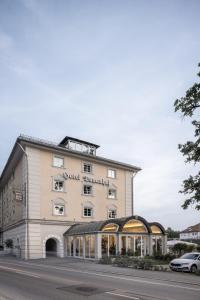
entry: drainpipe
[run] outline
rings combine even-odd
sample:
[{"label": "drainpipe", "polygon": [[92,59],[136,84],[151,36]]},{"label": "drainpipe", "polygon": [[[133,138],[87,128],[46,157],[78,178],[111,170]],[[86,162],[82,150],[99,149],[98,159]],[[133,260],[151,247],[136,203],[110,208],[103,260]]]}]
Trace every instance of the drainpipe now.
[{"label": "drainpipe", "polygon": [[135,173],[133,173],[131,182],[132,196],[132,217],[134,214],[134,187],[133,182],[135,177],[137,173],[136,171]]},{"label": "drainpipe", "polygon": [[18,145],[21,149],[25,155],[26,161],[26,251],[27,257],[24,258],[29,259],[30,255],[29,254],[29,228],[28,224],[29,216],[29,181],[28,164],[28,155],[25,150],[20,143],[17,143]]}]

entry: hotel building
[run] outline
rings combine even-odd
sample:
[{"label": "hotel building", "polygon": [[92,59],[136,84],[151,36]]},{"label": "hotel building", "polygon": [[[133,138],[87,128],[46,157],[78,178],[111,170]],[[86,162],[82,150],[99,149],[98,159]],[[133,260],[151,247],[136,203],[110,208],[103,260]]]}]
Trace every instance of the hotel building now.
[{"label": "hotel building", "polygon": [[55,255],[60,257],[71,256],[97,259],[105,255],[114,255],[118,253],[125,253],[132,251],[134,255],[143,256],[158,251],[165,253],[166,249],[166,237],[164,228],[159,223],[149,223],[141,217],[134,215],[133,183],[135,175],[141,168],[131,165],[97,156],[98,145],[70,137],[66,137],[58,144],[25,136],[19,136],[16,142],[0,177],[0,244],[5,246],[6,242],[12,240],[13,252],[18,256],[25,259],[44,258],[48,255]]}]

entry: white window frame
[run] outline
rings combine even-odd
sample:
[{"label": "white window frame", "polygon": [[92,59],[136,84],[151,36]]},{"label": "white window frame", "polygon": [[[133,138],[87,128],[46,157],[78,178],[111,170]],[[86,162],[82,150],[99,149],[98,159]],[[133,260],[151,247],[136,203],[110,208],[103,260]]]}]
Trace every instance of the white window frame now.
[{"label": "white window frame", "polygon": [[[60,168],[64,168],[64,157],[57,155],[53,155],[53,165],[52,163],[53,167]],[[63,163],[62,166],[59,166],[55,164],[55,159],[62,159]]]},{"label": "white window frame", "polygon": [[[94,212],[93,211],[93,207],[89,206],[83,206],[83,217],[89,218],[93,217]],[[85,215],[85,209],[90,210],[91,210],[91,215]]]},{"label": "white window frame", "polygon": [[109,178],[116,179],[116,170],[114,169],[109,168],[107,171],[107,177]]},{"label": "white window frame", "polygon": [[[60,192],[64,192],[65,188],[65,184],[64,180],[57,178],[53,178],[53,191]],[[62,182],[63,183],[63,187],[62,190],[58,189],[58,191],[55,187],[55,182],[57,181],[58,182]]]},{"label": "white window frame", "polygon": [[[108,211],[108,219],[116,219],[117,217],[117,209],[111,208],[109,208]],[[112,215],[110,218],[110,213],[113,214],[113,211],[115,216],[113,217]]]},{"label": "white window frame", "polygon": [[[108,199],[117,199],[117,190],[114,188],[109,188],[108,191],[108,197],[107,195]],[[113,196],[109,194],[111,192],[109,191],[114,191],[114,195]]]},{"label": "white window frame", "polygon": [[[65,205],[63,204],[57,203],[53,203],[53,215],[58,216],[65,216]],[[63,207],[63,213],[62,214],[56,213],[55,209],[56,205],[58,207]]]},{"label": "white window frame", "polygon": [[[92,163],[88,162],[83,162],[82,166],[82,170],[84,173],[91,174],[93,173],[93,167]],[[85,166],[90,166],[90,171],[85,170]]]},{"label": "white window frame", "polygon": [[[86,196],[93,196],[93,186],[90,184],[83,184],[83,195]],[[91,191],[91,193],[85,193],[85,187],[90,187]]]}]

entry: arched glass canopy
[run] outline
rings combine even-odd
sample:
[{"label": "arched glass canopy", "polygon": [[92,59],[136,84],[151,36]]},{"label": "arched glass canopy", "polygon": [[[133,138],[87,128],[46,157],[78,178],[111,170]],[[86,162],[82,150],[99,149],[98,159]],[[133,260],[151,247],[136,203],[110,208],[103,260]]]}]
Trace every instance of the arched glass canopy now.
[{"label": "arched glass canopy", "polygon": [[122,232],[139,233],[146,233],[148,232],[146,227],[144,223],[140,221],[135,219],[132,219],[125,223],[125,224],[122,229]]},{"label": "arched glass canopy", "polygon": [[119,227],[117,224],[111,223],[109,223],[105,225],[102,229],[103,232],[117,232]]},{"label": "arched glass canopy", "polygon": [[152,225],[150,226],[151,228],[151,232],[154,234],[162,234],[162,232],[160,228],[156,225]]}]

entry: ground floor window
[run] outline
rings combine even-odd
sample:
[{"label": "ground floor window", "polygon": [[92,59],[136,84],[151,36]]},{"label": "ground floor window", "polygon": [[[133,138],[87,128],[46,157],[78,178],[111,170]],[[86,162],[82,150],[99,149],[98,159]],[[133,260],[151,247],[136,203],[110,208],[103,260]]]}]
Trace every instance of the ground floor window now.
[{"label": "ground floor window", "polygon": [[152,236],[152,240],[153,254],[162,254],[162,250],[163,244],[162,237],[160,236]]},{"label": "ground floor window", "polygon": [[116,255],[116,236],[114,235],[107,235],[103,234],[101,240],[101,244],[102,256],[105,256]]},{"label": "ground floor window", "polygon": [[163,236],[157,236],[128,234],[124,234],[120,235],[113,233],[104,233],[92,234],[91,235],[87,234],[80,236],[68,236],[66,242],[67,252],[67,256],[73,256],[89,258],[99,258],[105,256],[112,256],[117,254],[134,256],[143,257],[147,255],[151,255],[158,252],[162,254],[164,250],[163,243]]},{"label": "ground floor window", "polygon": [[95,236],[93,235],[86,235],[85,238],[85,257],[88,258],[95,258]]}]

